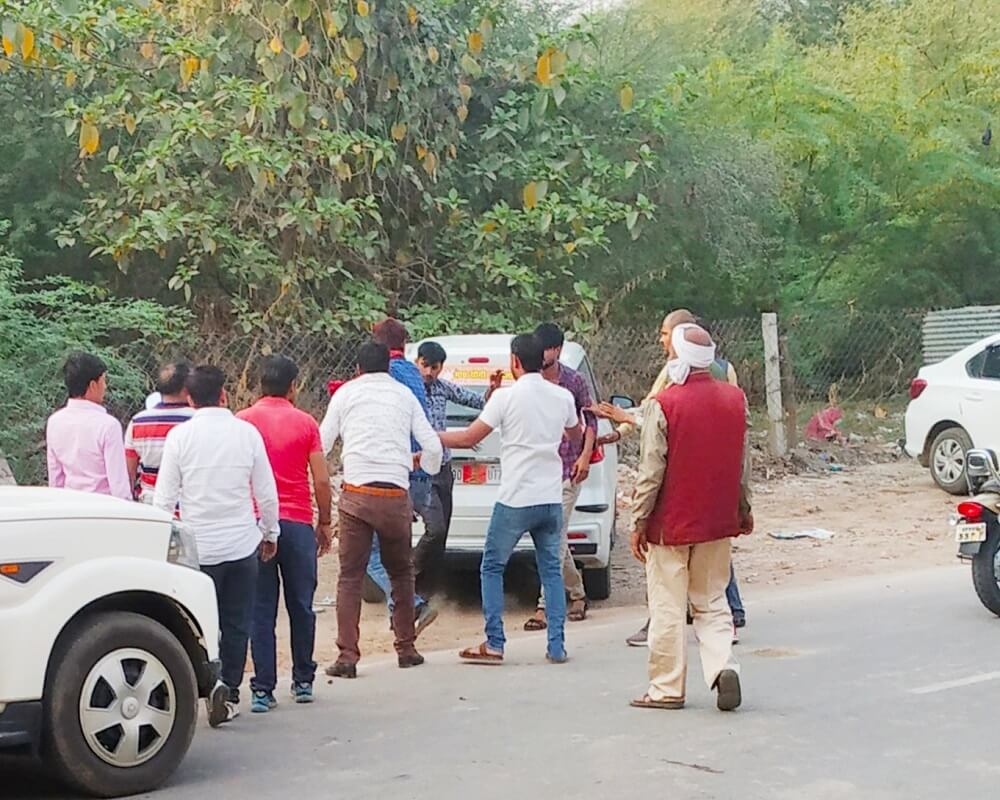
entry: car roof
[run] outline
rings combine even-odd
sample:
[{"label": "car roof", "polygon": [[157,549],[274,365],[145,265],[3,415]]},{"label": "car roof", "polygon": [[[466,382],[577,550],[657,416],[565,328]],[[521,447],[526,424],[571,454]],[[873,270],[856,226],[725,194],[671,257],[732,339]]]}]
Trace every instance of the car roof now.
[{"label": "car roof", "polygon": [[22,486],[2,486],[0,490],[0,522],[51,519],[108,519],[150,522],[169,522],[171,518],[166,512],[140,503],[130,502],[105,495],[58,488]]},{"label": "car roof", "polygon": [[[472,334],[431,337],[409,344],[406,349],[407,359],[415,360],[420,345],[430,340],[439,344],[446,350],[448,364],[467,364],[471,358],[486,358],[490,364],[507,364],[510,354],[510,343],[514,337],[509,334]],[[585,358],[585,350],[579,343],[567,340],[563,347],[560,361],[571,368],[577,368]]]}]

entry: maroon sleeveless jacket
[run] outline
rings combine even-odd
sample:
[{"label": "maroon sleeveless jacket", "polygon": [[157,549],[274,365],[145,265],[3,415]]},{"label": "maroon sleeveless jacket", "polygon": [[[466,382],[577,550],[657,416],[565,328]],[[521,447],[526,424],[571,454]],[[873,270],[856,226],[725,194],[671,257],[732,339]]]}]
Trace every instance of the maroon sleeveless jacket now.
[{"label": "maroon sleeveless jacket", "polygon": [[647,524],[647,539],[651,544],[686,545],[706,542],[737,536],[740,527],[739,508],[746,425],[745,395],[739,388],[714,379],[708,372],[692,374],[684,384],[670,384],[656,397],[667,422],[667,461],[664,479],[652,514]]}]

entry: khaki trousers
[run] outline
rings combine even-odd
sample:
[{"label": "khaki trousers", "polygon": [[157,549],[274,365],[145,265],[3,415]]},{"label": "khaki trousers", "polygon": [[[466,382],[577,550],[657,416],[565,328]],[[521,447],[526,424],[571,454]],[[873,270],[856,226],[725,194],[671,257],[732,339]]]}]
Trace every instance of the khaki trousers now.
[{"label": "khaki trousers", "polygon": [[686,613],[688,601],[691,607],[705,680],[710,689],[724,669],[740,670],[732,651],[732,616],[724,593],[730,578],[731,540],[727,538],[707,543],[677,546],[649,545],[646,564],[650,624],[648,637],[649,697],[654,700],[679,700],[685,697],[686,671]]},{"label": "khaki trousers", "polygon": [[[586,595],[581,574],[577,568],[569,548],[568,531],[572,514],[582,489],[582,484],[574,484],[571,480],[563,481],[562,490],[562,523],[560,553],[565,591],[569,594],[570,602],[585,600]],[[537,605],[538,609],[545,609],[544,588],[540,595]]]}]

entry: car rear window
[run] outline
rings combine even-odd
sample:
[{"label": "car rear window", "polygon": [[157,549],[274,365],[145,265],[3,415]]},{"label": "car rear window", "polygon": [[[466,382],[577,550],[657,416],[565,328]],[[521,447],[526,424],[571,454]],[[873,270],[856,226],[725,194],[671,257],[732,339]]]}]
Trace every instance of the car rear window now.
[{"label": "car rear window", "polygon": [[[478,409],[471,408],[448,402],[446,409],[446,424],[450,427],[466,427],[479,416],[480,412]],[[477,385],[461,384],[462,389],[476,393],[481,396],[487,391],[487,385]]]}]

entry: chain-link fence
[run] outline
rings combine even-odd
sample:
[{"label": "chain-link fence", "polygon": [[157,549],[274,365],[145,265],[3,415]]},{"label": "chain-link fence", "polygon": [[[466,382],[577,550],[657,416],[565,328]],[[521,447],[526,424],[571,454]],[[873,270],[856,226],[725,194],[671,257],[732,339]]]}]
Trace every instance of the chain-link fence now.
[{"label": "chain-link fence", "polygon": [[[801,409],[829,402],[904,403],[908,384],[922,364],[921,328],[924,312],[819,312],[779,317],[779,345],[784,407]],[[231,407],[242,408],[256,400],[260,359],[271,353],[283,353],[298,362],[301,385],[299,405],[320,418],[327,404],[327,383],[332,379],[347,379],[353,374],[355,354],[364,336],[357,334],[336,337],[312,333],[281,335],[214,333],[191,337],[187,342],[166,344],[137,354],[133,347],[122,353],[133,370],[146,373],[150,392],[160,363],[182,357],[196,363],[214,363],[226,372]],[[582,338],[603,394],[625,394],[639,400],[645,396],[664,361],[657,319],[642,327],[608,327]],[[722,356],[732,363],[753,410],[764,408],[766,401],[765,347],[760,316],[709,321]],[[110,410],[125,421],[142,406],[143,397],[134,381],[122,384],[111,374]],[[43,481],[42,467],[44,418],[31,427],[38,435],[31,447],[32,474],[20,476],[34,482]],[[799,423],[808,415],[800,413]]]}]

